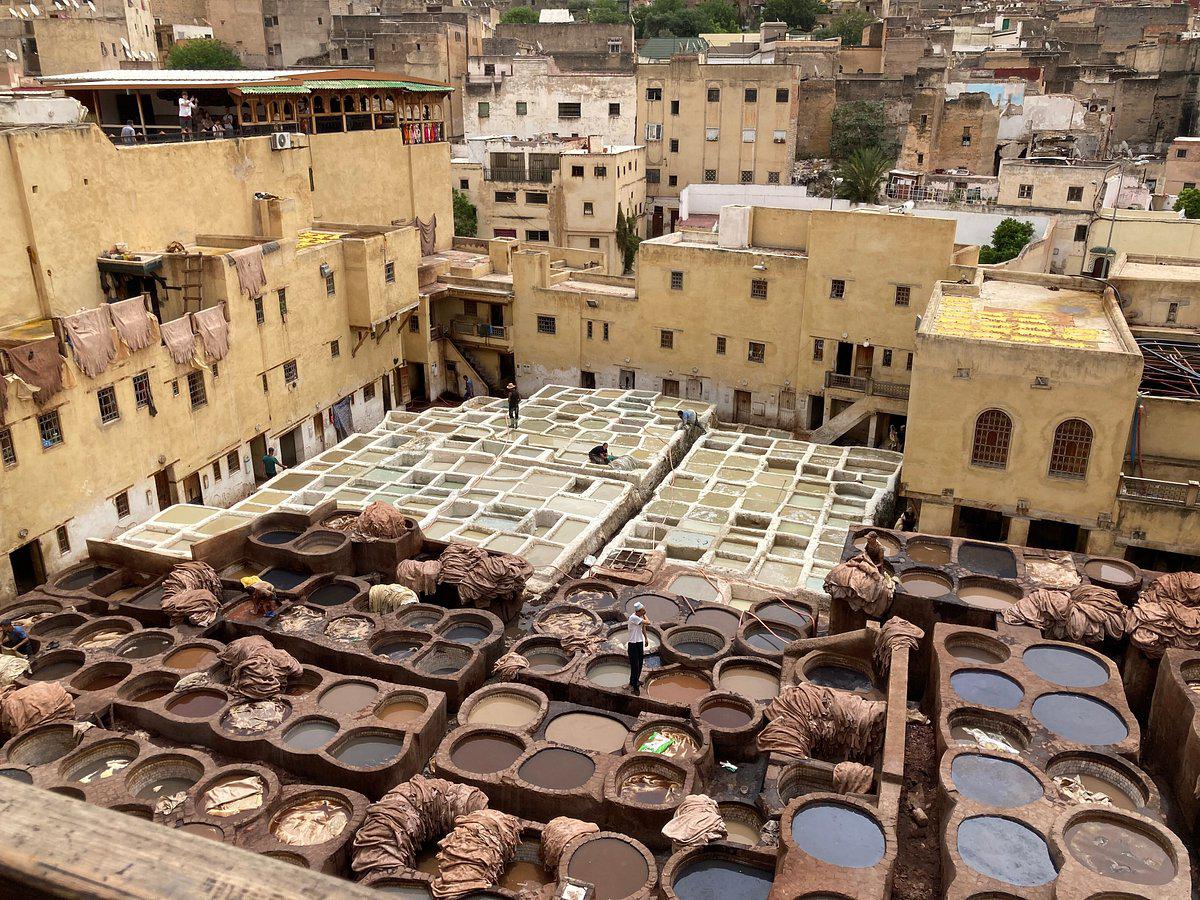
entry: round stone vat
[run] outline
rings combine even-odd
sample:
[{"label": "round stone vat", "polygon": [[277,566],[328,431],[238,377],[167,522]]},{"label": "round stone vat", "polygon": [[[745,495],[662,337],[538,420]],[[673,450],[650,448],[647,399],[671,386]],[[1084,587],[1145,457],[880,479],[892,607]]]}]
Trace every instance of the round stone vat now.
[{"label": "round stone vat", "polygon": [[654,807],[673,806],[684,798],[686,771],[669,760],[655,757],[634,757],[621,762],[614,774],[612,783],[620,799],[627,803]]},{"label": "round stone vat", "polygon": [[318,673],[310,669],[304,669],[301,675],[289,682],[284,693],[289,696],[304,696],[316,689],[323,679]]},{"label": "round stone vat", "polygon": [[741,900],[766,900],[770,892],[775,873],[771,869],[730,858],[712,849],[689,854],[671,873],[671,889],[677,900],[709,900],[713,898],[725,898]]},{"label": "round stone vat", "polygon": [[692,702],[711,691],[713,687],[709,676],[700,672],[680,669],[674,669],[651,676],[645,686],[645,694],[655,700],[681,706],[690,706]]},{"label": "round stone vat", "polygon": [[761,713],[752,701],[732,692],[714,691],[695,701],[692,706],[692,714],[694,718],[702,721],[715,731],[726,734],[733,734],[745,731],[757,725]]},{"label": "round stone vat", "polygon": [[70,569],[55,578],[53,582],[53,586],[62,590],[75,591],[86,589],[89,585],[110,574],[115,570],[108,566],[86,562],[78,566]]},{"label": "round stone vat", "polygon": [[450,761],[462,771],[475,774],[492,774],[509,768],[528,748],[527,741],[513,734],[484,728],[477,728],[456,740],[450,748]]},{"label": "round stone vat", "polygon": [[714,668],[714,680],[718,690],[735,692],[756,701],[768,701],[780,693],[780,667],[773,663],[752,657],[730,657],[719,662]]},{"label": "round stone vat", "polygon": [[955,595],[963,602],[973,607],[992,611],[1001,612],[1022,598],[1023,594],[1019,586],[999,579],[979,576],[967,576],[960,579]]},{"label": "round stone vat", "polygon": [[170,652],[164,659],[162,664],[168,668],[183,671],[195,671],[207,669],[217,661],[218,651],[209,645],[203,644],[185,644]]},{"label": "round stone vat", "polygon": [[625,597],[622,602],[622,607],[625,618],[632,613],[636,603],[642,603],[650,623],[662,626],[674,624],[680,621],[686,611],[687,604],[681,604],[673,598],[652,592],[634,591]]},{"label": "round stone vat", "polygon": [[374,703],[380,691],[377,686],[366,681],[344,680],[336,683],[322,692],[317,701],[318,706],[336,715],[346,715],[355,713]]},{"label": "round stone vat", "polygon": [[456,611],[451,612],[437,629],[440,637],[445,640],[463,644],[474,645],[486,640],[492,636],[494,632],[493,623],[489,618],[466,611]]},{"label": "round stone vat", "polygon": [[717,576],[686,573],[673,576],[668,586],[669,591],[694,602],[708,602],[717,601],[728,594],[728,588],[724,586],[723,580]]},{"label": "round stone vat", "polygon": [[411,658],[422,646],[428,639],[427,635],[419,638],[401,633],[389,632],[382,632],[376,634],[370,641],[370,650],[375,655],[385,657],[394,662],[398,662]]},{"label": "round stone vat", "polygon": [[271,528],[252,535],[253,539],[263,544],[274,546],[282,545],[292,542],[303,533],[299,530],[284,528]]},{"label": "round stone vat", "polygon": [[604,624],[599,614],[585,606],[567,603],[551,604],[535,617],[533,627],[535,633],[555,637],[581,630],[601,630]]},{"label": "round stone vat", "polygon": [[690,724],[683,724],[676,721],[657,721],[651,720],[640,729],[632,734],[632,739],[628,745],[632,752],[650,752],[652,747],[661,757],[682,761],[695,760],[701,755],[703,741],[699,730]]},{"label": "round stone vat", "polygon": [[572,711],[559,714],[548,722],[545,731],[545,739],[584,750],[608,753],[618,753],[624,746],[629,730],[620,720],[600,713],[583,711]]},{"label": "round stone vat", "polygon": [[923,599],[934,599],[943,597],[952,592],[953,588],[953,583],[949,576],[931,569],[917,569],[910,569],[902,574],[899,579],[898,590],[911,596]]},{"label": "round stone vat", "polygon": [[304,602],[327,608],[338,606],[351,602],[364,592],[361,585],[353,580],[340,578],[335,579],[308,592],[304,598]]},{"label": "round stone vat", "polygon": [[424,694],[413,691],[401,691],[390,692],[375,705],[374,713],[377,718],[393,727],[404,728],[423,717],[429,708],[428,699]]},{"label": "round stone vat", "polygon": [[244,700],[231,704],[220,719],[220,728],[227,733],[245,736],[262,734],[275,729],[291,716],[291,706],[281,698],[269,700]]},{"label": "round stone vat", "polygon": [[356,645],[369,639],[374,630],[375,626],[372,620],[364,616],[352,615],[347,615],[334,618],[327,622],[324,628],[324,635],[335,642],[351,645]]},{"label": "round stone vat", "polygon": [[729,802],[718,803],[719,811],[725,822],[727,831],[726,841],[743,846],[756,846],[760,841],[762,828],[766,820],[756,807],[749,803]]},{"label": "round stone vat", "polygon": [[132,672],[132,665],[124,662],[111,661],[98,663],[87,667],[72,678],[70,683],[71,687],[79,691],[92,692],[107,690],[122,682]]},{"label": "round stone vat", "polygon": [[951,548],[948,542],[925,539],[909,539],[905,545],[905,553],[912,562],[930,566],[941,566],[948,565],[951,560]]},{"label": "round stone vat", "polygon": [[568,845],[560,863],[560,879],[564,876],[595,886],[594,900],[623,900],[648,889],[657,875],[652,858],[642,846],[626,836],[608,832],[588,835]]},{"label": "round stone vat", "polygon": [[685,619],[685,625],[702,626],[713,629],[731,641],[736,635],[742,621],[742,616],[738,611],[726,606],[715,604],[705,604],[696,607]]},{"label": "round stone vat", "polygon": [[84,663],[85,657],[83,652],[75,650],[56,650],[40,654],[33,664],[27,677],[33,681],[53,681],[63,679],[77,672]]},{"label": "round stone vat", "polygon": [[198,761],[186,755],[167,753],[149,757],[130,767],[125,776],[125,786],[128,793],[137,799],[153,802],[188,790],[204,776],[204,766]]},{"label": "round stone vat", "polygon": [[59,722],[36,726],[14,739],[8,746],[7,759],[8,764],[33,767],[47,764],[60,759],[75,749],[78,741],[71,724]]},{"label": "round stone vat", "polygon": [[406,734],[399,732],[376,728],[358,728],[345,734],[328,747],[327,753],[344,766],[361,769],[370,769],[392,764],[400,758],[405,748]]},{"label": "round stone vat", "polygon": [[788,645],[805,637],[805,633],[790,625],[775,621],[761,621],[748,619],[742,627],[739,637],[741,642],[750,653],[769,657],[781,657]]},{"label": "round stone vat", "polygon": [[1179,871],[1173,846],[1157,828],[1128,816],[1098,808],[1090,808],[1075,815],[1065,824],[1063,841],[1070,857],[1087,869],[1107,878],[1144,888],[1161,887],[1173,881]]},{"label": "round stone vat", "polygon": [[1013,709],[1020,705],[1024,695],[1021,685],[1013,679],[998,672],[975,669],[961,669],[950,676],[950,686],[961,699],[969,703],[1000,709]]},{"label": "round stone vat", "polygon": [[517,847],[513,856],[497,880],[497,887],[518,894],[524,889],[536,892],[543,886],[556,882],[555,874],[547,870],[541,863],[541,842],[536,840],[523,840]]},{"label": "round stone vat", "polygon": [[[662,630],[652,625],[643,625],[644,651],[647,657],[659,653],[661,649]],[[626,651],[628,644],[628,626],[623,623],[612,628],[609,632],[607,640],[608,645],[622,652]]]},{"label": "round stone vat", "polygon": [[296,541],[294,549],[299,553],[324,555],[339,550],[352,540],[346,533],[328,528],[312,528],[306,532]]},{"label": "round stone vat", "polygon": [[148,630],[136,634],[120,642],[114,649],[115,655],[128,659],[145,659],[161,655],[170,649],[175,644],[175,637],[171,632],[163,630]]},{"label": "round stone vat", "polygon": [[949,654],[960,661],[993,665],[1005,662],[1010,656],[1010,650],[1006,645],[995,639],[976,632],[963,631],[951,634],[944,639],[944,646]]},{"label": "round stone vat", "polygon": [[210,688],[204,688],[180,692],[167,702],[166,710],[171,713],[182,718],[193,719],[199,719],[208,718],[223,708],[228,701],[228,697],[223,691]]},{"label": "round stone vat", "polygon": [[179,830],[184,832],[213,840],[220,841],[224,841],[224,831],[219,827],[210,823],[194,822],[188,822],[178,826]]},{"label": "round stone vat", "polygon": [[1097,687],[1106,683],[1111,676],[1109,664],[1100,656],[1082,648],[1047,644],[1038,644],[1027,648],[1022,655],[1022,661],[1028,669],[1041,678],[1054,684],[1065,687],[1082,688]]},{"label": "round stone vat", "polygon": [[0,778],[5,778],[23,783],[32,785],[34,780],[32,774],[23,768],[0,768]]},{"label": "round stone vat", "polygon": [[139,747],[135,742],[122,739],[113,739],[100,741],[74,753],[62,760],[58,768],[64,780],[87,785],[105,781],[128,767],[138,757]]},{"label": "round stone vat", "polygon": [[750,610],[751,614],[743,617],[744,622],[758,621],[769,623],[774,627],[775,623],[786,626],[799,634],[801,638],[812,636],[814,618],[811,610],[808,606],[797,601],[780,598],[771,598],[755,604]]},{"label": "round stone vat", "polygon": [[558,638],[549,636],[535,635],[520,639],[513,645],[512,650],[525,657],[529,662],[529,671],[540,674],[551,674],[559,672],[572,664],[575,658],[574,654],[568,652],[563,649]]},{"label": "round stone vat", "polygon": [[496,725],[514,728],[525,731],[532,731],[539,725],[548,707],[548,700],[542,692],[530,687],[508,683],[485,686],[476,691],[463,702],[459,709],[458,718],[461,723],[471,725]]},{"label": "round stone vat", "polygon": [[997,750],[1008,752],[1005,748],[1011,748],[1011,752],[1020,753],[1029,748],[1031,736],[1027,728],[1019,721],[1009,716],[981,709],[959,709],[950,714],[947,721],[951,742],[959,746],[977,747],[987,751]]},{"label": "round stone vat", "polygon": [[421,631],[431,631],[446,615],[446,609],[430,604],[414,604],[404,608],[396,613],[396,627],[403,629],[411,629]]},{"label": "round stone vat", "polygon": [[538,750],[521,763],[517,771],[518,776],[529,784],[545,789],[559,791],[569,791],[578,789],[587,783],[597,771],[595,761],[585,753],[564,748],[550,747]]},{"label": "round stone vat", "polygon": [[1128,728],[1121,716],[1110,705],[1086,695],[1062,692],[1042,695],[1035,700],[1031,710],[1034,718],[1049,730],[1060,737],[1077,743],[1095,746],[1116,744],[1126,739],[1129,733]]},{"label": "round stone vat", "polygon": [[1083,572],[1092,583],[1120,592],[1136,588],[1142,582],[1142,573],[1138,567],[1122,559],[1099,557],[1092,557],[1083,565]]},{"label": "round stone vat", "polygon": [[797,808],[788,827],[793,841],[799,849],[818,860],[845,868],[869,868],[878,864],[885,856],[886,842],[883,828],[872,814],[859,806],[836,801],[820,800]]},{"label": "round stone vat", "polygon": [[139,627],[136,623],[128,619],[113,617],[108,617],[93,620],[77,629],[67,638],[80,649],[103,649],[110,648]]},{"label": "round stone vat", "polygon": [[631,671],[627,655],[615,653],[601,653],[596,655],[586,663],[585,675],[586,679],[593,684],[608,688],[623,688],[629,685]]},{"label": "round stone vat", "polygon": [[875,691],[874,674],[869,664],[861,660],[843,655],[820,652],[808,654],[803,663],[801,670],[804,680],[816,685],[853,693],[866,695]]},{"label": "round stone vat", "polygon": [[27,629],[30,636],[40,641],[45,641],[61,639],[87,621],[87,617],[77,613],[61,613],[52,615],[38,621]]},{"label": "round stone vat", "polygon": [[120,698],[140,703],[150,703],[161,699],[171,694],[175,685],[179,679],[178,675],[165,672],[148,672],[136,676],[121,685],[116,695]]},{"label": "round stone vat", "polygon": [[338,723],[330,719],[319,717],[305,717],[294,722],[284,730],[281,740],[286,749],[295,752],[309,752],[316,751],[326,746],[340,731]]},{"label": "round stone vat", "polygon": [[1069,751],[1053,758],[1047,766],[1047,773],[1055,784],[1064,800],[1070,803],[1109,803],[1115,809],[1142,813],[1155,795],[1153,783],[1138,767],[1118,756],[1087,751]]},{"label": "round stone vat", "polygon": [[352,813],[352,807],[345,797],[332,791],[313,790],[301,792],[288,799],[281,809],[276,812],[267,828],[271,834],[282,843],[292,846],[316,846],[340,838],[348,827]]},{"label": "round stone vat", "polygon": [[568,583],[559,594],[558,599],[565,602],[585,607],[605,617],[620,617],[620,609],[616,589],[604,581],[590,579]]},{"label": "round stone vat", "polygon": [[272,788],[261,774],[249,769],[223,769],[197,789],[196,811],[219,819],[250,818],[269,802]]},{"label": "round stone vat", "polygon": [[667,629],[663,634],[664,655],[687,666],[710,667],[713,661],[729,651],[731,641],[724,635],[715,629],[703,626],[680,625]]},{"label": "round stone vat", "polygon": [[[876,539],[882,547],[886,558],[896,558],[901,554],[902,550],[901,542],[890,535],[876,531]],[[853,540],[853,546],[860,551],[865,551],[868,541],[868,536],[872,529],[868,529],[857,532]]]},{"label": "round stone vat", "polygon": [[1033,887],[1048,883],[1058,876],[1051,858],[1045,838],[1026,824],[1000,816],[977,816],[961,821],[957,831],[957,849],[964,863],[978,873],[1016,887]]},{"label": "round stone vat", "polygon": [[1044,797],[1044,789],[1042,783],[1030,769],[1016,760],[995,755],[975,752],[962,752],[953,757],[950,766],[950,778],[955,789],[963,796],[986,806],[1001,808],[1014,808],[1026,805]]},{"label": "round stone vat", "polygon": [[958,547],[957,560],[959,566],[972,572],[1004,579],[1015,579],[1018,575],[1015,555],[1009,548],[993,544],[965,542]]}]

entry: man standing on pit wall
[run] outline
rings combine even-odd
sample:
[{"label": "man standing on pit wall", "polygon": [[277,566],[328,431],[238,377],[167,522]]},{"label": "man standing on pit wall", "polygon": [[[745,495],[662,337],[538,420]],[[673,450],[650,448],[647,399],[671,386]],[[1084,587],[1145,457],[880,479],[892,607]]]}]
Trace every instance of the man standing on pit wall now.
[{"label": "man standing on pit wall", "polygon": [[641,602],[634,602],[633,611],[627,619],[628,637],[627,648],[630,671],[630,678],[629,687],[634,695],[640,695],[640,679],[644,658],[644,625],[647,620],[647,615]]},{"label": "man standing on pit wall", "polygon": [[518,428],[520,396],[515,383],[510,382],[507,386],[508,420],[509,427],[513,429]]}]

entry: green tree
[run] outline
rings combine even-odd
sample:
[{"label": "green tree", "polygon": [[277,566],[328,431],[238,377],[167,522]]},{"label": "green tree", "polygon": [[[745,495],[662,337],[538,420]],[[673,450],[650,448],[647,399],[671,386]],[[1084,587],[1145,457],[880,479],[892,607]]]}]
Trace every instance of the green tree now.
[{"label": "green tree", "polygon": [[504,13],[501,19],[501,24],[535,24],[539,22],[539,14],[529,6],[515,6]]},{"label": "green tree", "polygon": [[878,201],[880,183],[892,167],[893,159],[877,147],[861,147],[853,152],[848,159],[843,162],[837,171],[837,177],[841,179],[838,191],[839,197],[859,203],[874,203]]},{"label": "green tree", "polygon": [[632,271],[641,237],[638,233],[638,221],[636,216],[631,212],[627,215],[623,213],[619,203],[616,215],[616,239],[618,248],[622,255],[624,272],[628,273]]},{"label": "green tree", "polygon": [[993,231],[991,244],[980,247],[979,263],[984,264],[1000,263],[1015,258],[1033,237],[1033,223],[1024,222],[1008,216],[1000,222]]},{"label": "green tree", "polygon": [[762,21],[766,22],[781,21],[786,22],[790,28],[805,31],[811,31],[816,23],[818,15],[827,11],[825,4],[819,0],[767,0],[762,9]]},{"label": "green tree", "polygon": [[701,15],[707,19],[708,25],[705,32],[716,33],[738,33],[742,29],[737,8],[724,0],[705,0],[696,7]]},{"label": "green tree", "polygon": [[173,45],[168,54],[166,65],[168,69],[201,69],[214,70],[243,69],[243,63],[232,48],[220,40],[207,38],[198,38],[181,41]]},{"label": "green tree", "polygon": [[845,101],[836,105],[832,117],[832,136],[830,142],[830,156],[836,160],[846,160],[859,148],[872,147],[879,148],[884,155],[895,158],[898,148],[895,142],[889,138],[885,118],[884,104],[880,101],[869,101]]},{"label": "green tree", "polygon": [[474,237],[477,233],[477,212],[475,207],[470,201],[468,197],[457,189],[452,189],[454,228],[455,235],[465,237]]},{"label": "green tree", "polygon": [[1200,190],[1193,188],[1183,188],[1179,193],[1173,207],[1174,211],[1183,211],[1187,219],[1195,219],[1200,218]]},{"label": "green tree", "polygon": [[652,3],[638,7],[633,12],[637,38],[674,37],[694,37],[711,29],[711,23],[698,7],[688,7],[683,0],[653,0]]},{"label": "green tree", "polygon": [[834,18],[830,23],[817,31],[814,36],[819,40],[825,40],[840,37],[844,46],[857,46],[861,45],[862,30],[877,20],[874,17],[858,10],[848,10]]},{"label": "green tree", "polygon": [[624,24],[630,21],[629,13],[615,0],[595,0],[586,11],[586,21],[593,24]]}]

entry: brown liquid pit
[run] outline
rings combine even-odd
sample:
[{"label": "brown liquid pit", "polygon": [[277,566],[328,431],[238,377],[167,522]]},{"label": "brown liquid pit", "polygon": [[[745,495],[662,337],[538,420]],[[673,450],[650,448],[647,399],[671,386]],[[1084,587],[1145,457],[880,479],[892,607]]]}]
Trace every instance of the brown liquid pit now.
[{"label": "brown liquid pit", "polygon": [[164,665],[170,668],[178,670],[194,670],[207,667],[217,660],[217,652],[207,647],[184,647],[168,655],[164,660]]},{"label": "brown liquid pit", "polygon": [[83,690],[88,691],[94,691],[105,690],[114,686],[122,681],[128,674],[128,672],[119,672],[96,675],[90,678],[83,684],[78,686]]},{"label": "brown liquid pit", "polygon": [[900,583],[904,592],[916,597],[930,599],[943,596],[950,592],[951,587],[950,582],[946,579],[931,573],[909,572],[900,577]]},{"label": "brown liquid pit", "polygon": [[399,699],[387,702],[376,710],[376,716],[385,721],[395,724],[410,722],[424,714],[427,708],[425,702],[415,699]]},{"label": "brown liquid pit", "polygon": [[711,726],[722,729],[734,729],[743,727],[751,721],[752,715],[739,705],[728,701],[716,701],[705,706],[700,714],[700,718]]},{"label": "brown liquid pit", "polygon": [[526,726],[536,718],[541,706],[530,698],[512,694],[495,693],[487,696],[478,701],[469,712],[467,719],[468,724],[480,724],[497,725],[520,728]]},{"label": "brown liquid pit", "polygon": [[595,900],[622,900],[642,889],[649,877],[648,866],[640,851],[626,841],[613,837],[605,837],[585,842],[573,852],[568,862],[567,871],[568,876],[595,886]]},{"label": "brown liquid pit", "polygon": [[915,562],[927,565],[947,565],[950,561],[950,550],[948,545],[924,541],[910,541],[907,546],[906,551],[909,558]]},{"label": "brown liquid pit", "polygon": [[82,662],[71,660],[63,660],[36,667],[31,673],[30,679],[36,681],[48,681],[61,679],[81,668]]},{"label": "brown liquid pit", "polygon": [[1131,569],[1117,563],[1099,559],[1093,559],[1084,565],[1084,573],[1090,578],[1114,584],[1125,585],[1131,585],[1138,579]]},{"label": "brown liquid pit", "polygon": [[961,642],[947,645],[948,652],[957,659],[965,661],[995,664],[1002,662],[1005,657],[997,651],[986,646],[972,643]]},{"label": "brown liquid pit", "polygon": [[185,823],[179,827],[179,830],[220,841],[223,840],[223,834],[220,828],[206,823]]},{"label": "brown liquid pit", "polygon": [[529,663],[530,670],[536,672],[542,672],[553,671],[561,668],[566,664],[566,660],[562,657],[553,653],[535,653],[530,654],[526,657]]},{"label": "brown liquid pit", "polygon": [[1177,868],[1166,851],[1157,841],[1135,829],[1115,822],[1091,820],[1079,822],[1067,828],[1064,840],[1071,855],[1086,868],[1101,875],[1128,883],[1149,886],[1159,886],[1167,884],[1175,878]]},{"label": "brown liquid pit", "polygon": [[438,846],[434,843],[427,848],[422,850],[419,854],[417,859],[416,870],[435,878],[439,872],[439,865],[437,857],[439,852]]},{"label": "brown liquid pit", "polygon": [[593,713],[571,712],[557,716],[548,724],[545,735],[547,740],[582,749],[614,754],[623,748],[629,732],[624,724],[613,718]]},{"label": "brown liquid pit", "polygon": [[696,699],[712,690],[712,686],[701,676],[686,672],[673,672],[653,678],[648,684],[646,690],[648,696],[664,702],[685,705],[689,705]]},{"label": "brown liquid pit", "polygon": [[1140,805],[1126,792],[1110,782],[1093,775],[1082,773],[1076,773],[1073,777],[1078,778],[1083,787],[1088,791],[1106,796],[1114,808],[1132,811],[1136,811]]},{"label": "brown liquid pit", "polygon": [[[893,557],[898,556],[901,550],[900,542],[895,539],[883,534],[876,533],[876,537],[884,552],[885,557]],[[861,551],[865,550],[868,540],[868,533],[864,533],[855,538],[852,545]]]},{"label": "brown liquid pit", "polygon": [[960,588],[957,594],[960,600],[972,606],[988,610],[1001,611],[1006,609],[1017,601],[1010,593],[994,588],[981,585],[968,585]]},{"label": "brown liquid pit", "polygon": [[167,710],[176,715],[189,718],[205,718],[215,713],[223,707],[228,700],[222,692],[207,690],[196,690],[180,694],[178,699],[168,704]]},{"label": "brown liquid pit", "polygon": [[499,880],[499,887],[516,892],[520,890],[524,884],[532,884],[540,887],[554,882],[555,878],[551,875],[540,865],[522,860],[515,860],[506,867]]},{"label": "brown liquid pit", "polygon": [[470,737],[458,744],[451,753],[451,761],[462,770],[477,774],[489,774],[507,769],[523,752],[522,746],[514,741],[496,736],[483,734]]},{"label": "brown liquid pit", "polygon": [[536,786],[552,790],[574,790],[581,787],[595,774],[596,768],[594,761],[585,754],[562,748],[547,748],[537,752],[521,765],[518,774],[525,781]]},{"label": "brown liquid pit", "polygon": [[362,682],[346,682],[332,687],[325,691],[319,698],[318,705],[335,713],[351,713],[362,709],[373,702],[378,695],[378,689],[373,685]]},{"label": "brown liquid pit", "polygon": [[698,610],[687,617],[686,622],[690,625],[700,625],[712,628],[727,637],[731,638],[736,634],[741,622],[741,618],[737,613],[724,610],[707,608]]},{"label": "brown liquid pit", "polygon": [[152,702],[172,693],[172,687],[154,687],[138,693],[130,698],[136,702]]},{"label": "brown liquid pit", "polygon": [[733,843],[749,846],[756,846],[760,839],[760,829],[751,824],[726,817],[725,822],[727,833],[727,840]]}]

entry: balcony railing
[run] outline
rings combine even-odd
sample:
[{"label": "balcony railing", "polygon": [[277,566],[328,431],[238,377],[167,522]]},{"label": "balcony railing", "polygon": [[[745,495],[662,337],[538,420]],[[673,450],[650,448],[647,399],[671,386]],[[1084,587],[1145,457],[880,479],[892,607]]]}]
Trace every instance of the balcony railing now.
[{"label": "balcony railing", "polygon": [[481,343],[485,345],[500,344],[507,344],[510,339],[508,326],[486,324],[462,320],[454,320],[450,326],[452,334],[455,338],[464,339],[472,343]]},{"label": "balcony railing", "polygon": [[1193,507],[1200,506],[1200,482],[1173,482],[1127,476],[1122,476],[1120,487],[1120,499],[1142,502],[1159,503],[1180,506]]},{"label": "balcony railing", "polygon": [[957,188],[950,189],[940,188],[916,187],[900,184],[892,184],[886,190],[886,196],[890,199],[898,201],[929,201],[943,203],[955,203],[973,205],[993,205],[997,200],[993,197],[985,197],[979,187]]},{"label": "balcony railing", "polygon": [[828,370],[825,374],[825,387],[829,388],[852,391],[899,400],[905,400],[909,399],[910,388],[907,384],[883,381],[878,381],[873,378],[845,375]]},{"label": "balcony railing", "polygon": [[485,174],[485,180],[495,182],[548,184],[552,182],[554,172],[547,170],[527,170],[523,168],[507,167],[490,167]]}]

